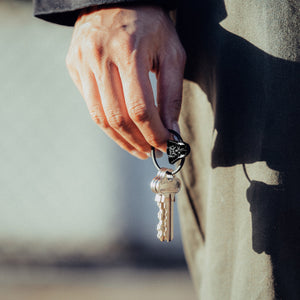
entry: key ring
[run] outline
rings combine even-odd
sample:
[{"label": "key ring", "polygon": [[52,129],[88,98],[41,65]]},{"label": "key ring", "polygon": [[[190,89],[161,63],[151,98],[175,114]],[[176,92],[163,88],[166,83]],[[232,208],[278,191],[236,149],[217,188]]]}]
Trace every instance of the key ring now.
[{"label": "key ring", "polygon": [[[178,140],[179,141],[168,140],[167,143],[167,152],[168,158],[170,163],[173,164],[179,160],[180,160],[180,163],[174,171],[168,173],[171,173],[171,175],[174,175],[180,171],[185,161],[185,157],[190,153],[190,147],[187,143],[183,142],[183,141],[179,133],[171,129],[168,129],[169,132],[175,136]],[[156,157],[155,153],[155,149],[153,146],[151,149],[151,156],[154,164],[157,169],[160,170],[161,168],[158,163]]]}]

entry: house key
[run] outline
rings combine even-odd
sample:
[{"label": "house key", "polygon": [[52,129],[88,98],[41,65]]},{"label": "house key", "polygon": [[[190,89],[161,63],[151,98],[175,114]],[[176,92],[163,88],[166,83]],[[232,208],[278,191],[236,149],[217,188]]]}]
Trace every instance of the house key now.
[{"label": "house key", "polygon": [[174,175],[171,174],[172,170],[163,168],[158,171],[158,172],[156,177],[152,180],[151,184],[151,188],[154,193],[156,193],[155,201],[156,201],[159,208],[158,217],[159,222],[157,226],[157,236],[161,241],[165,241],[170,242],[173,238],[173,208],[175,200],[175,194],[180,191],[181,183],[179,179]]},{"label": "house key", "polygon": [[176,132],[172,130],[168,130],[179,140],[175,141],[169,140],[167,144],[167,152],[170,164],[173,164],[178,161],[181,161],[175,170],[165,168],[161,168],[157,162],[155,155],[155,150],[153,147],[151,153],[154,164],[158,170],[156,177],[152,180],[151,185],[151,189],[156,195],[155,200],[159,209],[158,215],[157,236],[160,241],[165,241],[170,242],[173,238],[173,208],[175,200],[175,194],[180,191],[181,183],[179,179],[175,175],[182,167],[184,163],[185,157],[190,153],[190,148],[188,144],[183,142],[181,136]]}]

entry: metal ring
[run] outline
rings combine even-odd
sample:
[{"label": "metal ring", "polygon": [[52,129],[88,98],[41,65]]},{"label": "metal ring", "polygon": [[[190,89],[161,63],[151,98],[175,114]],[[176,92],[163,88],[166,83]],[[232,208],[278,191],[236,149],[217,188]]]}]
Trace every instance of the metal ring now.
[{"label": "metal ring", "polygon": [[[160,170],[161,168],[158,163],[156,157],[155,152],[155,148],[153,147],[151,147],[151,156],[154,164],[157,169]],[[180,171],[183,166],[184,162],[185,162],[185,158],[182,158],[179,165],[178,166],[174,171],[168,173],[171,173],[171,175],[174,175]],[[167,130],[182,142],[183,141],[180,135],[175,131],[171,129],[169,129]]]}]

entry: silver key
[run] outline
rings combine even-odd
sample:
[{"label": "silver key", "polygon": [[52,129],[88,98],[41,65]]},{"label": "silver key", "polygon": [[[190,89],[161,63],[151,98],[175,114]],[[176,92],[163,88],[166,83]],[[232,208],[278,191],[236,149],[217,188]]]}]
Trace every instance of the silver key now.
[{"label": "silver key", "polygon": [[157,188],[159,187],[160,182],[163,178],[165,175],[162,170],[159,170],[156,177],[152,180],[151,184],[151,188],[154,193],[156,193],[155,200],[159,209],[157,216],[158,216],[157,234],[158,240],[159,238],[162,242],[164,240],[165,232],[165,204],[163,201],[163,196],[162,194],[157,192]]},{"label": "silver key", "polygon": [[159,208],[158,218],[159,222],[157,226],[157,230],[158,232],[157,236],[161,241],[165,241],[170,242],[173,238],[173,207],[175,200],[175,195],[180,189],[181,184],[180,180],[173,175],[171,175],[172,170],[163,168],[158,171],[157,176],[153,179],[151,183],[151,187],[152,191],[156,193],[155,201],[156,201]]}]

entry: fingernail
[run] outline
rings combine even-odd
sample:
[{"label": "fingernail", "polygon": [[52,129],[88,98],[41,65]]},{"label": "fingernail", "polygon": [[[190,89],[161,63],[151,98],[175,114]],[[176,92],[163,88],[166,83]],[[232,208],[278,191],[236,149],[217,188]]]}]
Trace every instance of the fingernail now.
[{"label": "fingernail", "polygon": [[172,123],[172,129],[178,133],[180,134],[180,130],[178,122],[177,123],[176,121]]},{"label": "fingernail", "polygon": [[148,158],[149,158],[148,154],[142,152],[134,151],[129,152],[134,156],[142,160],[144,160]]}]

